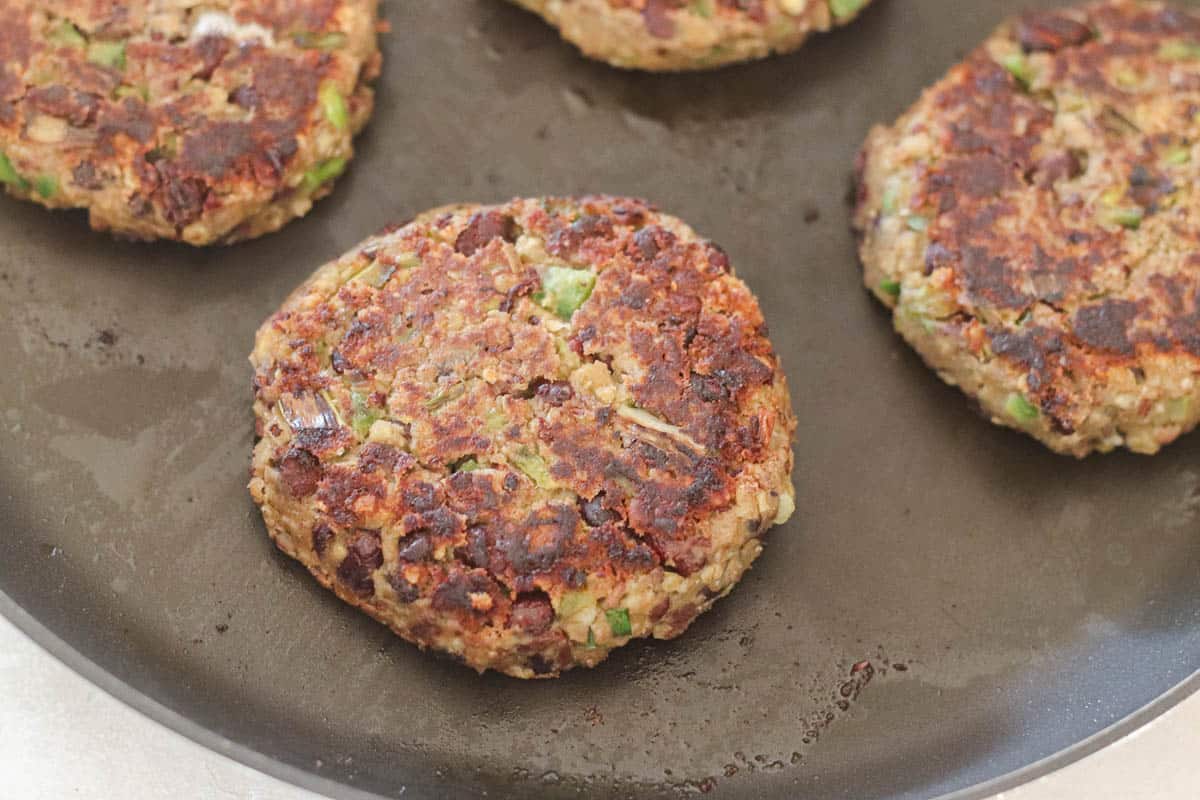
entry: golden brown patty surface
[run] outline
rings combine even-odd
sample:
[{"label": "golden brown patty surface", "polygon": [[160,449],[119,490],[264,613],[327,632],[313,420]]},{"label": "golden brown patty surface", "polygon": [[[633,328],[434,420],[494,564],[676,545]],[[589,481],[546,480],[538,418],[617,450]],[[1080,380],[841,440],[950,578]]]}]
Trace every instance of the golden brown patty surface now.
[{"label": "golden brown patty surface", "polygon": [[308,211],[314,199],[326,194],[353,154],[351,139],[371,115],[373,94],[366,83],[378,73],[376,0],[238,0],[150,2],[0,0],[0,180],[10,193],[55,208],[87,208],[93,227],[140,239],[172,238],[198,245],[251,238],[274,230]]},{"label": "golden brown patty surface", "polygon": [[1200,146],[1200,15],[1158,3],[1104,2],[1065,10],[1031,12],[1009,22],[929,91],[894,125],[873,130],[861,156],[857,226],[868,287],[894,311],[895,327],[944,379],[974,397],[996,423],[1026,431],[1057,451],[1078,456],[1123,447],[1149,454],[1197,425],[1200,415]]},{"label": "golden brown patty surface", "polygon": [[761,535],[795,508],[791,482],[793,418],[786,384],[756,300],[734,273],[724,252],[679,221],[633,199],[591,197],[443,208],[369,240],[315,274],[260,329],[253,355],[258,433],[250,488],[277,546],[306,565],[320,582],[413,642],[450,653],[478,670],[494,669],[519,677],[550,676],[579,664],[592,666],[633,637],[673,638],[737,582],[762,549]]},{"label": "golden brown patty surface", "polygon": [[518,4],[540,15],[589,56],[620,67],[659,71],[706,69],[795,50],[813,34],[851,21],[872,0],[513,0]]}]

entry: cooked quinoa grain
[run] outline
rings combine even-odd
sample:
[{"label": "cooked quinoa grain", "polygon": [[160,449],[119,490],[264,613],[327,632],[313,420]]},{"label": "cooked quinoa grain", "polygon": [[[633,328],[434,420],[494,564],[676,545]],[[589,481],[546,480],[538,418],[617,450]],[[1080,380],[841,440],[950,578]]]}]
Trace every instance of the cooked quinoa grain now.
[{"label": "cooked quinoa grain", "polygon": [[341,597],[419,645],[445,651],[478,670],[493,669],[522,678],[550,676],[577,665],[593,666],[633,637],[673,638],[735,585],[762,549],[762,534],[794,511],[791,441],[795,426],[785,380],[758,305],[721,250],[679,221],[633,199],[590,197],[577,199],[516,200],[501,206],[460,206],[428,212],[409,224],[370,239],[308,279],[260,329],[253,355],[258,435],[250,487],[274,542]]},{"label": "cooked quinoa grain", "polygon": [[368,83],[378,72],[376,0],[220,0],[203,4],[184,0],[163,3],[0,0],[0,181],[10,194],[53,208],[86,208],[93,227],[136,239],[174,239],[198,245],[249,239],[274,230],[308,211],[315,199],[325,196],[352,156],[352,137],[369,118],[374,97]]},{"label": "cooked quinoa grain", "polygon": [[796,50],[812,35],[852,21],[872,0],[513,0],[544,18],[586,55],[619,67],[656,71],[676,71],[712,68]]},{"label": "cooked quinoa grain", "polygon": [[1009,22],[936,85],[892,127],[874,129],[862,153],[856,219],[867,286],[893,311],[896,329],[947,382],[976,398],[993,421],[1028,433],[1056,451],[1080,457],[1121,447],[1150,454],[1195,427],[1200,417],[1200,146],[1200,15],[1158,3],[1105,2],[1068,9],[1030,12]]}]

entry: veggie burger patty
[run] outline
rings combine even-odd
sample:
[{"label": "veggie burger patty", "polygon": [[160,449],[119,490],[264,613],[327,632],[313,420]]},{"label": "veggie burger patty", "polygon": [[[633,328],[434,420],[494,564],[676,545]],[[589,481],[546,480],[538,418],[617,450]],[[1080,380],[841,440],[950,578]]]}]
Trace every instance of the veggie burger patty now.
[{"label": "veggie burger patty", "polygon": [[867,286],[894,311],[895,328],[946,381],[976,398],[994,422],[1028,432],[1055,451],[1080,456],[1121,447],[1150,454],[1195,427],[1200,417],[1200,192],[1200,16],[1161,4],[1115,1],[1062,10],[1030,12],[1008,23],[929,91],[894,126],[873,130],[861,155],[857,225]]},{"label": "veggie burger patty", "polygon": [[139,239],[176,239],[198,245],[254,238],[308,212],[314,199],[325,195],[352,155],[351,136],[364,126],[372,110],[373,94],[366,83],[378,73],[376,0],[217,0],[213,2],[109,2],[0,0],[0,180],[11,194],[54,208],[87,208],[92,227]]},{"label": "veggie burger patty", "polygon": [[633,637],[673,638],[735,585],[762,549],[761,535],[794,510],[791,441],[795,426],[787,386],[757,302],[720,248],[642,201],[608,197],[515,200],[502,206],[460,206],[434,210],[365,242],[312,275],[259,330],[254,351],[257,433],[250,490],[278,547],[304,564],[321,583],[414,643],[444,651],[480,671],[491,668],[521,678],[551,676],[579,664],[592,666]]},{"label": "veggie burger patty", "polygon": [[813,34],[851,21],[871,0],[513,0],[518,4],[540,15],[589,56],[620,67],[658,71],[706,69],[794,50]]}]

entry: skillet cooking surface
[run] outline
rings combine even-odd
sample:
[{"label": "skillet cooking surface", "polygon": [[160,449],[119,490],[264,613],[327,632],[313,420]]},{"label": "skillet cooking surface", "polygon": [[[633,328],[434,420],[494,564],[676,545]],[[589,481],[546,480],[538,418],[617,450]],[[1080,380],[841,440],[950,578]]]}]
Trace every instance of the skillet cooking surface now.
[{"label": "skillet cooking surface", "polygon": [[[862,291],[844,197],[855,151],[874,121],[890,121],[995,25],[1014,4],[980,0],[882,0],[854,26],[814,41],[797,55],[701,76],[661,77],[621,73],[583,60],[534,18],[495,0],[385,4],[391,24],[378,111],[350,174],[310,217],[260,241],[221,250],[118,243],[86,231],[82,217],[0,200],[0,335],[5,354],[0,400],[0,590],[42,624],[41,640],[142,709],[156,701],[179,713],[177,728],[254,764],[328,790],[337,782],[389,796],[442,797],[521,794],[657,797],[710,789],[714,797],[875,798],[926,798],[973,786],[1058,754],[1162,697],[1200,667],[1200,434],[1187,437],[1154,458],[1117,455],[1075,463],[975,417],[957,391],[943,386],[890,330],[887,315]],[[381,226],[445,202],[588,191],[645,195],[724,245],[762,303],[792,383],[799,420],[796,517],[768,537],[767,552],[741,586],[676,642],[632,645],[595,670],[535,684],[475,674],[418,651],[339,602],[271,546],[245,489],[252,438],[249,350],[256,325],[314,268]]]}]

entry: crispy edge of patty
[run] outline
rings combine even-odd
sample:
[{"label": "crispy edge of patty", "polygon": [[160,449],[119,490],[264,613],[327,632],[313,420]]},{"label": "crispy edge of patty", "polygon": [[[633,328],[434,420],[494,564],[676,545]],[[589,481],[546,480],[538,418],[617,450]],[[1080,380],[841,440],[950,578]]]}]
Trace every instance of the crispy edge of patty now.
[{"label": "crispy edge of patty", "polygon": [[624,69],[666,72],[707,70],[790,52],[799,48],[813,35],[853,21],[873,0],[867,0],[843,16],[834,16],[826,0],[812,0],[796,14],[786,12],[783,0],[764,0],[765,12],[773,22],[765,23],[753,20],[744,12],[736,14],[713,9],[709,18],[694,12],[690,5],[679,9],[653,11],[654,0],[650,0],[650,11],[613,7],[608,0],[511,0],[543,18],[588,57]]},{"label": "crispy edge of patty", "polygon": [[[364,598],[334,578],[341,554],[326,548],[324,554],[316,552],[312,532],[320,520],[314,505],[291,497],[273,460],[274,445],[265,437],[256,444],[250,489],[261,509],[271,537],[282,551],[304,564],[320,583],[416,645],[446,652],[477,670],[494,669],[519,678],[551,677],[574,665],[594,666],[630,636],[581,641],[582,637],[530,637],[513,627],[468,630],[451,615],[431,608],[427,602],[400,601],[382,566],[373,573],[373,592]],[[619,596],[625,603],[634,637],[672,638],[682,633],[696,616],[730,591],[763,548],[760,537],[771,520],[782,522],[794,508],[791,440],[795,427],[783,370],[776,370],[771,383],[756,395],[758,403],[776,407],[781,416],[761,461],[748,462],[737,476],[731,506],[703,520],[700,526],[713,541],[709,559],[701,570],[686,576],[659,567],[624,578]],[[272,322],[293,309],[311,308],[333,292],[357,252],[389,240],[388,234],[368,240],[341,259],[325,266],[298,288],[261,329],[253,358],[257,371],[274,362]],[[469,214],[479,206],[453,206],[425,213],[412,224],[421,225],[448,213]],[[589,575],[588,588],[596,597],[612,597],[612,590],[599,575]],[[578,616],[594,613],[602,620],[603,609],[583,607],[561,624],[578,626]],[[268,419],[272,410],[258,399],[255,411],[260,420]]]},{"label": "crispy edge of patty", "polygon": [[[792,453],[788,439],[781,431],[772,449],[780,454],[750,467],[739,481],[739,503],[706,521],[706,527],[715,534],[712,555],[705,568],[687,578],[659,567],[628,582],[625,597],[653,598],[654,603],[627,604],[633,636],[587,646],[570,639],[550,642],[540,650],[528,650],[531,640],[508,628],[496,635],[483,636],[461,628],[444,613],[423,605],[401,603],[386,579],[377,572],[374,596],[366,599],[335,579],[335,568],[313,550],[312,539],[313,516],[296,511],[270,462],[270,449],[261,442],[255,447],[250,492],[261,509],[269,535],[280,551],[300,562],[319,583],[346,603],[362,611],[420,649],[442,652],[480,673],[491,670],[522,679],[558,677],[564,669],[597,666],[615,650],[635,638],[671,639],[683,634],[696,618],[730,593],[764,549],[760,534],[750,532],[750,525],[763,518],[775,520],[791,508]],[[741,486],[775,485],[773,503],[762,506],[752,500],[762,493],[741,490]],[[538,659],[555,668],[539,671],[530,666]],[[564,644],[570,649],[570,662],[562,665]],[[655,618],[662,602],[666,601],[670,610]]]},{"label": "crispy edge of patty", "polygon": [[[1075,397],[1089,411],[1085,419],[1071,430],[1062,430],[1053,418],[1028,400],[1032,368],[1021,362],[1026,345],[1037,351],[1027,357],[1050,360],[1051,346],[1028,338],[1040,335],[1004,325],[1014,356],[981,361],[971,353],[981,332],[970,329],[956,330],[947,317],[961,307],[951,296],[957,274],[937,276],[927,271],[927,249],[931,240],[924,226],[909,228],[895,218],[879,225],[899,165],[919,151],[938,154],[942,147],[925,132],[913,138],[904,134],[936,111],[940,93],[958,81],[973,81],[972,59],[989,58],[992,48],[1008,49],[1019,37],[1033,37],[1041,32],[1021,23],[1027,17],[1045,25],[1045,15],[1057,16],[1055,12],[1032,12],[1005,21],[983,45],[935,84],[892,125],[873,128],[861,152],[858,169],[858,197],[854,226],[859,235],[865,286],[892,312],[895,329],[943,380],[978,401],[981,411],[995,424],[1027,433],[1055,452],[1080,458],[1124,447],[1141,454],[1153,454],[1200,424],[1200,358],[1179,349],[1163,351],[1146,348],[1120,360],[1082,345],[1084,376]],[[1153,9],[1170,13],[1164,4],[1134,4],[1127,2],[1100,2],[1058,11],[1062,16],[1100,10],[1115,14]],[[1049,333],[1066,339],[1069,332],[1048,328]],[[1052,324],[1066,325],[1065,316]]]}]

